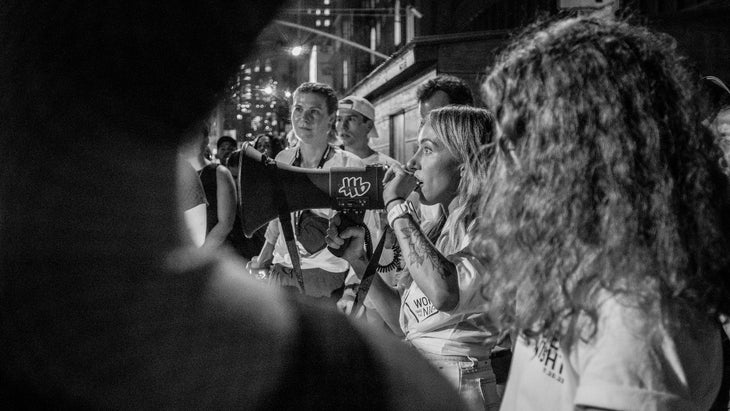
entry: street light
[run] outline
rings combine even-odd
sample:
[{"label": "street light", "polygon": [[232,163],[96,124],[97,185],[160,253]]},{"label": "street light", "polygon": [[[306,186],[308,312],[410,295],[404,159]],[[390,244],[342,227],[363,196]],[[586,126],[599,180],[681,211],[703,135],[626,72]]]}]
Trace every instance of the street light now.
[{"label": "street light", "polygon": [[302,54],[303,48],[300,46],[294,46],[291,50],[291,54],[296,57]]}]

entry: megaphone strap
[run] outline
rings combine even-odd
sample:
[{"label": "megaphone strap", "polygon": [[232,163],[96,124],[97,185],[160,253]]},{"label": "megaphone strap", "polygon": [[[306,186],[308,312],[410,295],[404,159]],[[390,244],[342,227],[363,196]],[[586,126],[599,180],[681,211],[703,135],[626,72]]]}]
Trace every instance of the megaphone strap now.
[{"label": "megaphone strap", "polygon": [[278,214],[280,223],[285,241],[291,260],[295,276],[301,293],[305,295],[305,289],[303,277],[301,270],[301,264],[297,247],[295,242],[294,231],[292,226],[291,211],[287,201],[285,193],[283,191],[279,176],[279,169],[274,164],[274,168],[273,178],[276,184],[274,191],[278,208]]},{"label": "megaphone strap", "polygon": [[385,241],[386,234],[384,231],[369,262],[358,287],[354,302],[353,308],[351,312],[352,314],[357,316],[361,315],[363,311],[360,308],[363,304],[373,280],[379,264],[379,260],[383,250]]}]

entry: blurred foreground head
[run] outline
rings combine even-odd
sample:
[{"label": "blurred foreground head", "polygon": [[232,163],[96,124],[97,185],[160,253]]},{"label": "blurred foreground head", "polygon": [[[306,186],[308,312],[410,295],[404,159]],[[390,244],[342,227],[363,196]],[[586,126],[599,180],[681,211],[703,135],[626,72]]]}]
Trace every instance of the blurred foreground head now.
[{"label": "blurred foreground head", "polygon": [[206,1],[194,3],[166,1],[80,1],[69,3],[10,0],[0,4],[0,116],[3,122],[0,146],[0,347],[0,405],[32,409],[58,408],[107,409],[185,408],[264,409],[446,409],[459,398],[424,361],[376,333],[357,329],[339,314],[301,305],[243,275],[244,264],[224,252],[194,250],[184,242],[177,192],[178,145],[207,117],[260,30],[269,21],[279,1]]},{"label": "blurred foreground head", "polygon": [[529,335],[555,333],[572,341],[579,330],[571,321],[580,313],[595,321],[598,292],[620,295],[657,318],[657,326],[669,311],[685,313],[679,316],[694,318],[728,312],[729,230],[725,180],[718,166],[719,152],[702,124],[696,101],[695,77],[688,72],[672,38],[623,22],[585,17],[538,23],[528,28],[502,53],[482,87],[487,106],[498,117],[498,153],[483,197],[481,227],[472,249],[492,266],[484,291],[505,310],[504,322]]},{"label": "blurred foreground head", "polygon": [[[214,0],[184,4],[173,1],[134,1],[121,3],[107,0],[60,3],[32,1],[4,1],[0,7],[0,35],[3,45],[0,55],[0,114],[4,123],[0,145],[1,166],[0,209],[5,225],[0,235],[0,250],[15,255],[69,255],[73,253],[121,255],[142,242],[137,251],[151,250],[135,230],[158,230],[154,243],[165,250],[173,246],[177,233],[173,232],[175,215],[168,209],[175,201],[175,180],[155,182],[154,174],[175,176],[175,156],[165,156],[175,150],[190,128],[206,119],[221,97],[227,81],[251,50],[257,34],[270,20],[279,2]],[[140,222],[134,230],[127,229],[129,222]],[[156,188],[149,194],[140,188]],[[30,140],[36,148],[28,151]]]}]

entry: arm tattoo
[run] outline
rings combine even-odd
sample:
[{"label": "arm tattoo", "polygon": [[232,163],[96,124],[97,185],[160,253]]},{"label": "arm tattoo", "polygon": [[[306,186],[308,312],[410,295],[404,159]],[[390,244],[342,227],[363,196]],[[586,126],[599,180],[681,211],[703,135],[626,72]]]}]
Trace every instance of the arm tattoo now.
[{"label": "arm tattoo", "polygon": [[402,228],[402,233],[407,239],[409,250],[409,264],[422,267],[426,261],[429,261],[434,270],[439,274],[443,280],[453,274],[453,270],[442,262],[438,252],[426,237],[414,224],[413,219],[407,217],[408,224]]}]

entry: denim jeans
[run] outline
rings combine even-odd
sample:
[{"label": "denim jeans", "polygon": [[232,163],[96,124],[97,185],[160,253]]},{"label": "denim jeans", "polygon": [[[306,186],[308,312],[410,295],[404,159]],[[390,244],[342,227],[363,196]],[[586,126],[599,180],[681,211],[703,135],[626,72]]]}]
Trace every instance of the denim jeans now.
[{"label": "denim jeans", "polygon": [[491,367],[490,360],[461,356],[445,356],[425,353],[421,352],[423,356],[446,377],[449,382],[457,389],[462,399],[471,411],[484,410],[499,410],[501,398],[497,390],[496,379]]}]

